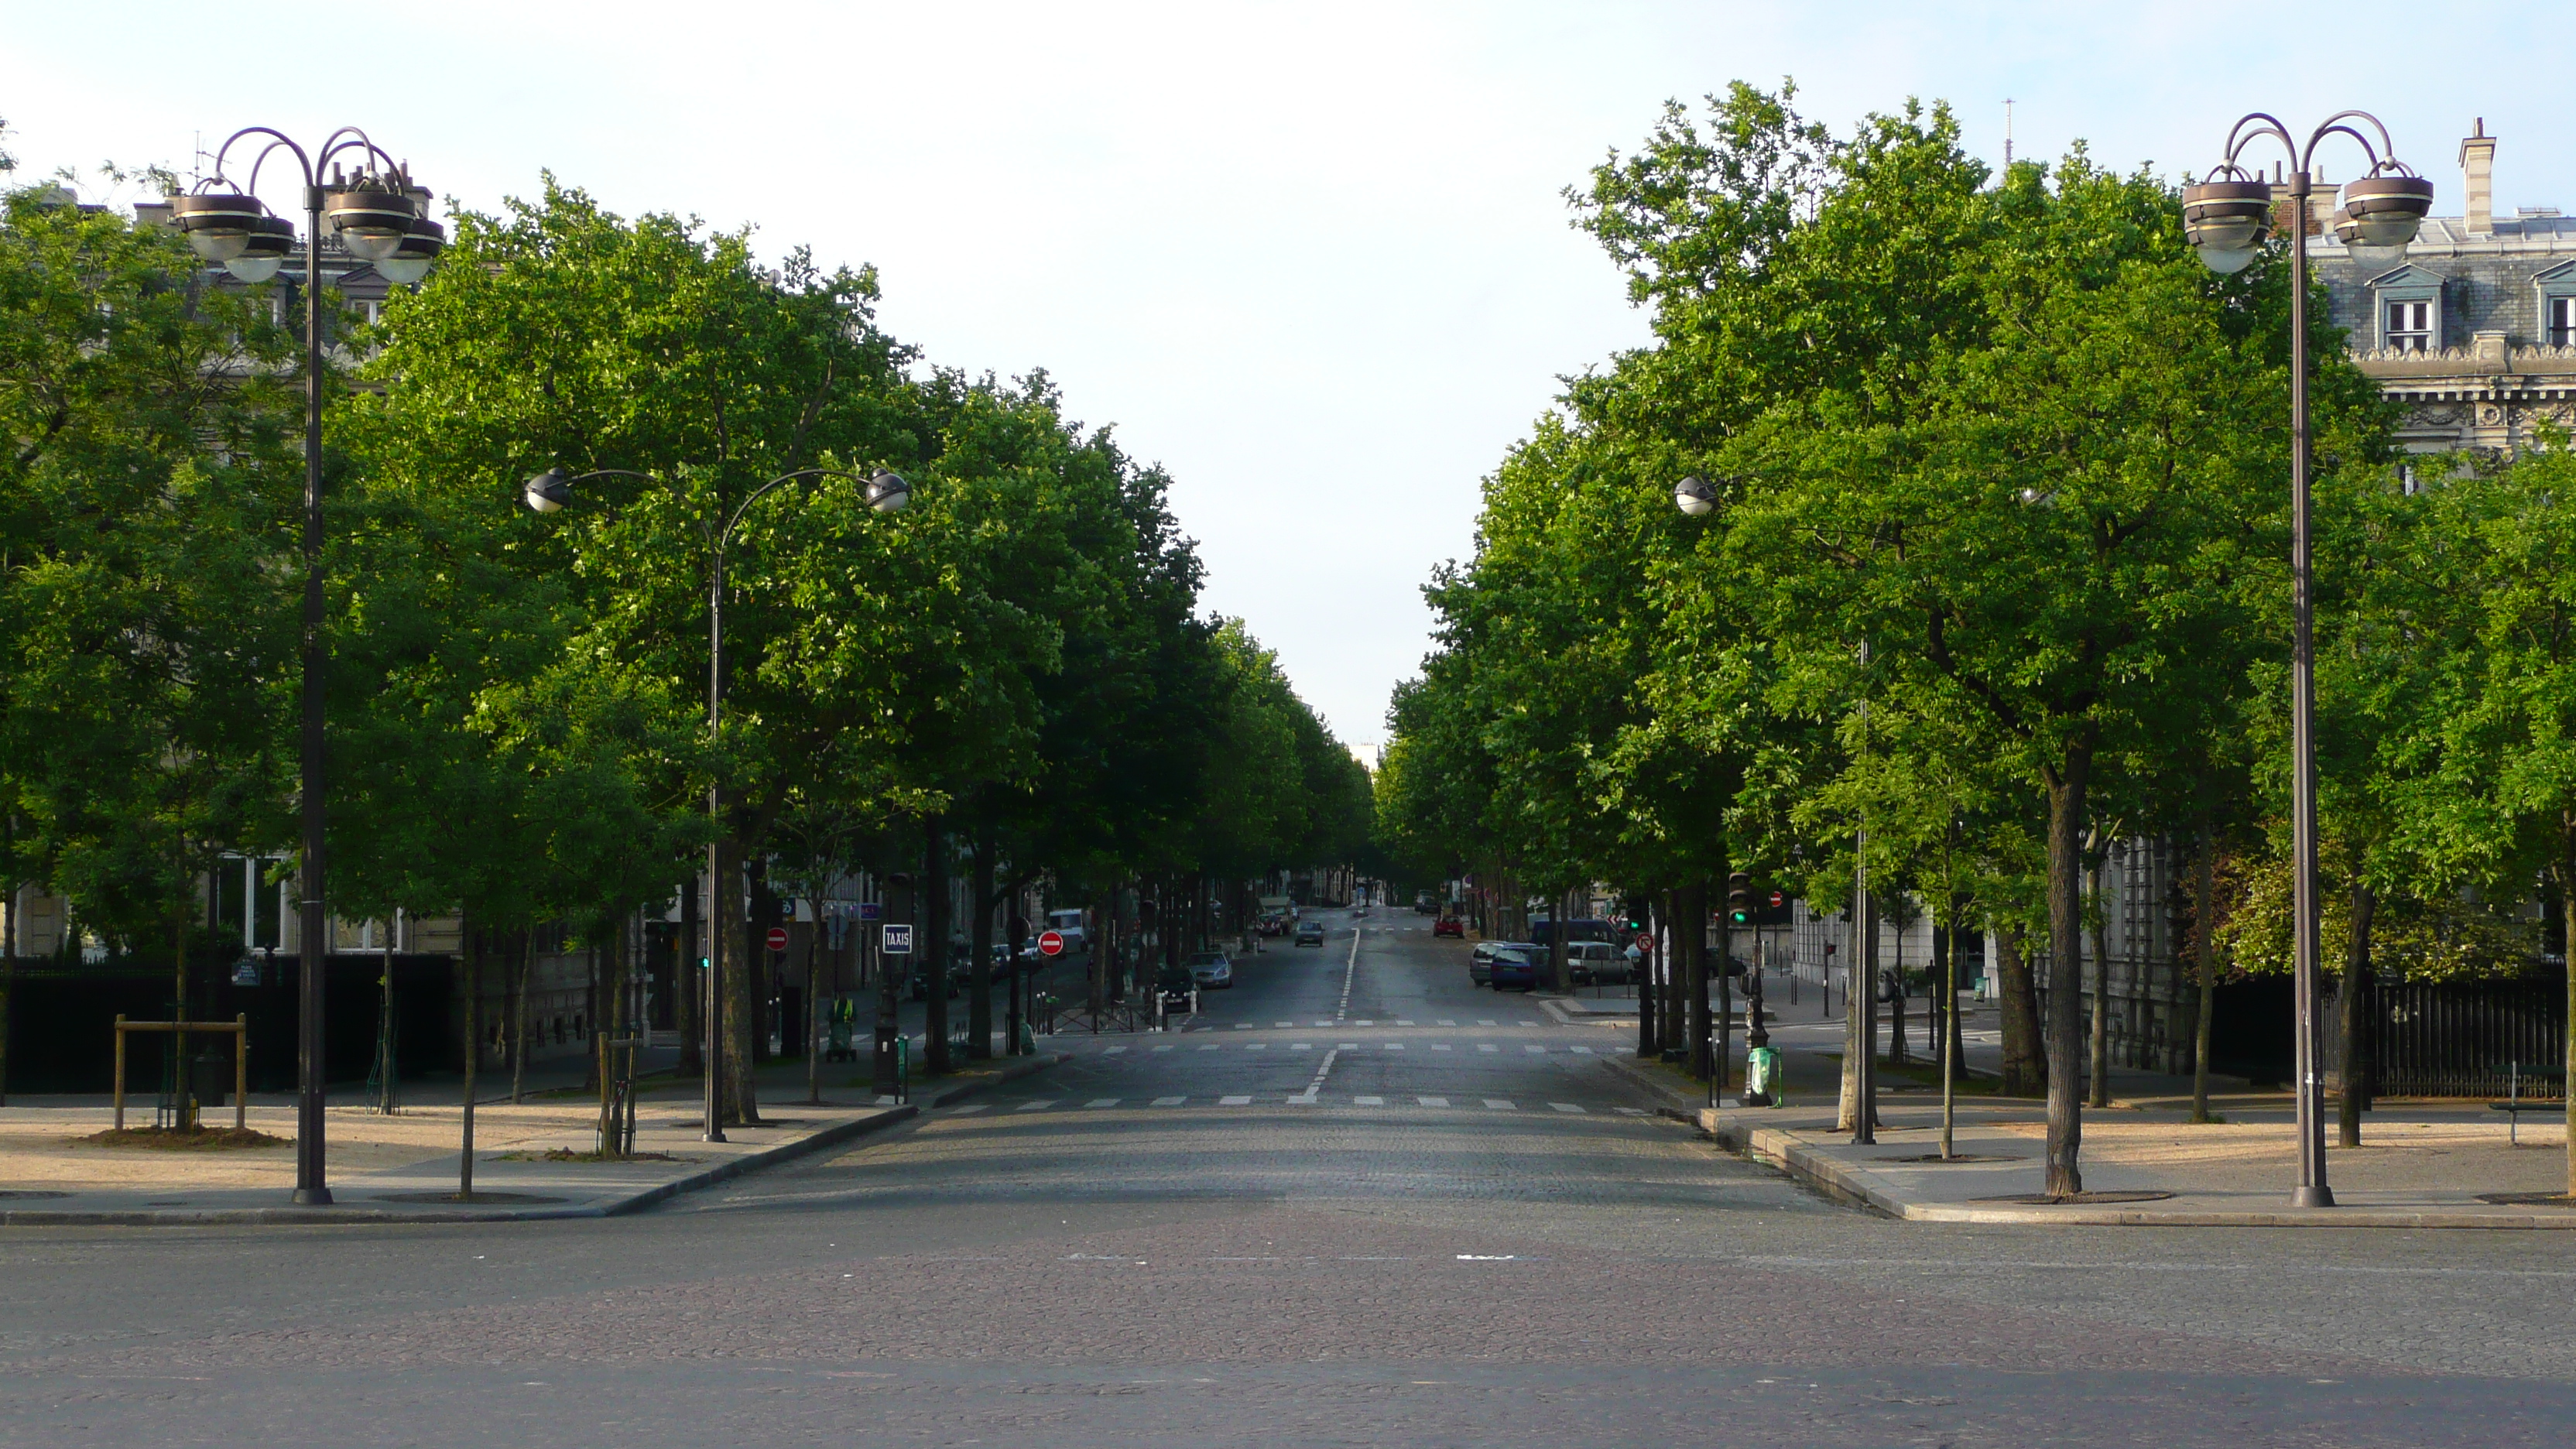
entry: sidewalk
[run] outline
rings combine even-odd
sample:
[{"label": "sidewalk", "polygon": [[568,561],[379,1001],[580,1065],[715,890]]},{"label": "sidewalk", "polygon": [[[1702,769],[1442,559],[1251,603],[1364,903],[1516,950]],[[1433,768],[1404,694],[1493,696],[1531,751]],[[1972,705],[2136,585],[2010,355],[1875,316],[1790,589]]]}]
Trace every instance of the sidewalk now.
[{"label": "sidewalk", "polygon": [[[621,1161],[546,1160],[549,1152],[585,1154],[595,1148],[596,1097],[534,1094],[524,1105],[491,1104],[477,1082],[474,1202],[456,1202],[462,1109],[456,1082],[409,1084],[399,1113],[384,1117],[343,1091],[328,1109],[326,1163],[332,1206],[293,1206],[295,1110],[290,1098],[253,1095],[246,1125],[288,1141],[257,1148],[187,1149],[97,1146],[76,1140],[112,1125],[112,1107],[97,1097],[19,1097],[0,1111],[0,1226],[439,1222],[533,1220],[616,1215],[896,1125],[928,1106],[941,1105],[1063,1060],[1047,1052],[1033,1058],[1003,1059],[917,1085],[913,1103],[875,1099],[864,1084],[865,1065],[830,1064],[823,1075],[825,1105],[803,1103],[803,1063],[783,1062],[761,1074],[762,1125],[727,1129],[727,1143],[703,1143],[700,1087],[695,1080],[649,1083],[638,1100],[636,1157]],[[129,1098],[127,1126],[151,1125],[148,1097],[139,1112]],[[206,1112],[208,1126],[230,1127],[229,1107]]]}]

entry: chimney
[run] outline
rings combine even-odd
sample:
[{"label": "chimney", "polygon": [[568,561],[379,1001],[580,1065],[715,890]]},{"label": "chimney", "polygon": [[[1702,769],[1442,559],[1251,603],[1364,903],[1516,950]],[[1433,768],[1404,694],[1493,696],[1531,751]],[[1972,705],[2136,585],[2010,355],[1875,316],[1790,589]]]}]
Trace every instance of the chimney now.
[{"label": "chimney", "polygon": [[2465,196],[2464,230],[2469,236],[2487,236],[2493,233],[2492,167],[2496,141],[2484,134],[2482,117],[2477,119],[2474,135],[2461,141],[2460,162],[2464,172]]}]

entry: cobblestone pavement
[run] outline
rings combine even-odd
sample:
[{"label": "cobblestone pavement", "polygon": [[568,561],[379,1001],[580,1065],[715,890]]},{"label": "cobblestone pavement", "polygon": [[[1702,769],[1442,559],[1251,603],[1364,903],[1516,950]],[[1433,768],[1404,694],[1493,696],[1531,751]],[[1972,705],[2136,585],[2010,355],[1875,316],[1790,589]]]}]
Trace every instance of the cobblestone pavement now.
[{"label": "cobblestone pavement", "polygon": [[1718,1155],[1600,1063],[1625,1033],[1559,1025],[1521,999],[1468,989],[1461,946],[1429,940],[1422,917],[1378,915],[1357,952],[1341,919],[1326,951],[1270,949],[1181,1033],[1053,1042],[1077,1059],[883,1139],[625,1221],[510,1226],[0,1235],[0,1444],[1001,1444],[2562,1445],[2576,1437],[2576,1254],[2555,1235],[2023,1229],[1902,1225],[1818,1202],[1766,1170]]}]

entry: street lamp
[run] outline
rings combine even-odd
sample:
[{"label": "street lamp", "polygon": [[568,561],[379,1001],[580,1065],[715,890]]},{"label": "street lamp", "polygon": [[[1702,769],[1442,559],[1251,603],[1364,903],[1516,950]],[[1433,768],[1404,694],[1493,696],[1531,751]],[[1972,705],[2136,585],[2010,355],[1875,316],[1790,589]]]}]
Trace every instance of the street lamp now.
[{"label": "street lamp", "polygon": [[[2359,143],[2370,164],[2366,174],[2343,188],[2336,230],[2364,264],[2391,265],[2402,258],[2431,204],[2433,187],[2397,160],[2385,126],[2364,111],[2347,110],[2327,118],[2301,144],[2278,119],[2259,112],[2240,119],[2230,131],[2223,161],[2199,183],[2183,188],[2186,237],[2208,267],[2224,275],[2242,270],[2255,259],[2273,226],[2273,188],[2239,164],[2244,148],[2263,136],[2278,140],[2290,155],[2291,358],[2294,618],[2293,703],[2294,792],[2295,1036],[2299,1178],[2293,1206],[2333,1207],[2326,1169],[2316,1016],[2320,969],[2313,660],[2307,241],[2315,150],[2337,134]],[[2365,123],[2378,137],[2377,147],[2354,123]]]},{"label": "street lamp", "polygon": [[[785,483],[831,477],[864,481],[867,506],[880,513],[900,512],[910,500],[910,483],[890,470],[880,469],[868,477],[829,468],[811,468],[780,475],[757,487],[718,527],[709,519],[696,524],[709,549],[710,574],[708,600],[710,661],[706,734],[712,750],[719,736],[723,692],[722,615],[725,553],[735,528],[756,502]],[[726,1142],[721,1120],[722,1002],[721,984],[724,932],[718,923],[737,924],[738,909],[727,914],[722,907],[727,895],[719,868],[720,788],[712,778],[706,795],[711,835],[707,850],[707,874],[710,884],[704,1053],[705,1071],[703,1141]],[[572,476],[557,465],[527,479],[522,489],[523,503],[538,514],[553,514],[570,505],[576,484],[603,477],[640,478],[659,484],[686,501],[677,486],[654,474],[624,469],[599,469]]]},{"label": "street lamp", "polygon": [[[323,488],[321,433],[323,408],[321,244],[325,215],[349,252],[396,281],[419,281],[444,240],[441,229],[418,214],[429,193],[415,186],[406,170],[353,127],[333,131],[314,154],[270,127],[250,127],[232,134],[217,151],[212,173],[192,193],[171,196],[172,218],[198,256],[248,283],[264,283],[278,275],[295,242],[291,222],[270,215],[254,193],[264,161],[283,149],[299,165],[306,222],[304,242],[306,432],[303,549],[305,568],[301,665],[300,805],[302,848],[298,1048],[299,1082],[295,1203],[319,1206],[333,1201],[325,1180],[324,979],[329,942],[324,883],[325,826]],[[245,189],[236,189],[224,170],[231,146],[253,136],[262,140]],[[387,260],[416,235],[418,268],[403,276],[386,270]],[[351,175],[337,161],[345,156],[358,168]]]}]

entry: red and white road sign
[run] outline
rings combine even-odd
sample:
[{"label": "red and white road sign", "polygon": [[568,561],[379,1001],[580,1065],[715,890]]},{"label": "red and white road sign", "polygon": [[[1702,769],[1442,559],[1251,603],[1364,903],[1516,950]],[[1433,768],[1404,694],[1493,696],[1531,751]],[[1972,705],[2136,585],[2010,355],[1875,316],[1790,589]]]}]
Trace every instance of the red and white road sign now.
[{"label": "red and white road sign", "polygon": [[1055,957],[1064,950],[1064,939],[1059,931],[1049,930],[1040,934],[1037,939],[1038,950],[1044,957]]},{"label": "red and white road sign", "polygon": [[1768,903],[1771,908],[1778,909],[1786,904],[1786,898],[1782,891],[1776,889],[1769,892]]},{"label": "red and white road sign", "polygon": [[766,942],[768,949],[774,952],[785,952],[789,947],[789,933],[784,926],[773,926],[766,934]]}]

